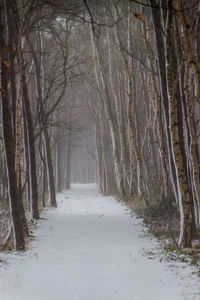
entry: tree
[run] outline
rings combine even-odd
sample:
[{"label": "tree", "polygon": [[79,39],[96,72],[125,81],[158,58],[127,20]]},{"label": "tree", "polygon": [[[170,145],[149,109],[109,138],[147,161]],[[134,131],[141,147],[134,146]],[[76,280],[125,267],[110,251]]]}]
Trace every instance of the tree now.
[{"label": "tree", "polygon": [[10,66],[8,62],[7,54],[6,35],[6,24],[5,7],[5,3],[1,3],[0,10],[0,45],[1,67],[1,109],[2,125],[4,148],[6,161],[7,175],[8,180],[9,202],[10,202],[12,226],[14,237],[14,245],[16,250],[25,250],[24,234],[22,220],[20,214],[20,194],[17,188],[17,179],[15,169],[15,141],[12,129],[12,122],[10,108],[10,101],[8,93],[8,86],[10,79]]}]

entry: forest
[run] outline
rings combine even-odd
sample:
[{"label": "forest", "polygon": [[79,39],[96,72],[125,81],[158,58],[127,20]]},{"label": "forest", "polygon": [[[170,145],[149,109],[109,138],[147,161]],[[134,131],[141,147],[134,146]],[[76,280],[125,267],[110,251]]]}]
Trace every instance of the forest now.
[{"label": "forest", "polygon": [[2,251],[10,249],[25,250],[25,244],[30,233],[29,224],[31,220],[38,220],[43,207],[57,207],[56,194],[70,188],[70,183],[88,183],[97,182],[101,193],[106,196],[113,195],[130,207],[139,211],[144,215],[149,212],[151,222],[158,222],[158,226],[167,227],[175,246],[179,248],[190,248],[199,240],[200,218],[200,12],[199,0],[138,0],[13,0],[0,0],[0,58],[1,62],[0,89],[0,105],[1,111],[0,130],[0,242]]}]

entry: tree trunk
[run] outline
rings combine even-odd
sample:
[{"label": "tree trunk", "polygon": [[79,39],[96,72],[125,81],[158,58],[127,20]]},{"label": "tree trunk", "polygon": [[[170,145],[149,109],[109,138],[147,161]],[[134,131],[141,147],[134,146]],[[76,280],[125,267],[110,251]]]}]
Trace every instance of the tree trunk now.
[{"label": "tree trunk", "polygon": [[154,27],[156,44],[158,58],[159,74],[159,79],[160,81],[162,106],[164,113],[164,119],[165,125],[164,123],[165,128],[164,128],[166,135],[166,139],[168,151],[168,156],[170,171],[170,176],[172,185],[174,190],[174,194],[177,200],[178,200],[177,180],[176,176],[175,165],[173,156],[172,151],[172,147],[170,129],[169,107],[168,90],[167,79],[167,75],[166,66],[167,68],[166,59],[166,47],[164,41],[164,35],[162,29],[163,24],[162,19],[161,10],[154,8],[157,4],[157,0],[150,0],[150,4],[152,5],[152,10],[151,8]]},{"label": "tree trunk", "polygon": [[9,20],[7,26],[8,24],[8,48],[9,52],[10,72],[10,83],[11,87],[12,103],[12,123],[14,138],[16,137],[16,103],[17,95],[16,86],[15,67],[15,59],[14,44],[16,44],[17,43],[14,38],[15,33],[17,34],[16,30],[15,29],[14,19],[12,16],[12,4],[13,6],[12,0],[7,0],[6,3],[6,8],[7,20]]},{"label": "tree trunk", "polygon": [[48,131],[45,124],[44,126],[43,124],[43,134],[45,143],[45,147],[46,163],[47,167],[48,185],[49,190],[50,202],[52,207],[57,207],[56,198],[55,184],[53,168],[52,158],[51,153],[51,149],[49,136]]},{"label": "tree trunk", "polygon": [[99,52],[96,41],[95,40],[95,36],[92,28],[91,27],[90,31],[92,50],[93,48],[93,54],[95,62],[95,74],[98,88],[101,94],[102,95],[100,95],[103,101],[104,105],[105,112],[109,125],[112,143],[113,158],[114,162],[115,168],[116,181],[119,193],[121,198],[124,198],[125,194],[124,183],[123,178],[123,174],[120,161],[118,150],[118,146],[117,135],[112,113],[109,101],[109,97],[107,93],[105,82],[105,80],[102,68],[99,57]]},{"label": "tree trunk", "polygon": [[29,170],[30,190],[30,202],[31,214],[33,219],[39,219],[38,198],[37,174],[36,169],[36,159],[35,148],[34,137],[33,126],[31,110],[30,103],[27,86],[26,81],[25,72],[23,75],[23,103],[25,112],[26,120],[25,120],[27,127],[28,147],[29,159],[28,164],[29,162]]},{"label": "tree trunk", "polygon": [[50,200],[51,206],[57,207],[56,199],[55,184],[53,169],[53,165],[51,153],[51,149],[49,135],[47,126],[47,122],[43,106],[42,90],[41,85],[41,74],[39,62],[34,48],[28,36],[27,35],[27,40],[29,44],[33,58],[35,66],[37,91],[38,100],[40,109],[40,121],[44,139],[45,147],[46,161],[47,169],[48,183]]},{"label": "tree trunk", "polygon": [[[184,144],[183,121],[182,100],[180,91],[179,78],[181,74],[177,69],[181,70],[178,66],[175,45],[176,35],[174,35],[173,25],[172,4],[172,0],[168,3],[170,10],[168,14],[167,33],[167,58],[168,65],[167,69],[168,77],[168,88],[170,96],[170,112],[171,128],[173,151],[175,159],[176,170],[179,194],[179,208],[181,216],[180,236],[179,245],[183,244],[184,247],[191,247],[193,218],[192,213],[193,200],[192,199],[192,193],[190,192],[187,175],[187,164]],[[181,63],[180,67],[183,65]]]},{"label": "tree trunk", "polygon": [[56,145],[56,189],[58,193],[62,192],[63,180],[63,157],[62,144],[60,140],[61,137],[59,135],[59,129],[57,134],[58,138]]},{"label": "tree trunk", "polygon": [[69,128],[68,140],[67,147],[67,152],[66,159],[67,163],[66,174],[66,182],[65,180],[66,185],[66,189],[70,189],[71,181],[71,133]]},{"label": "tree trunk", "polygon": [[9,79],[9,72],[5,67],[4,60],[8,61],[7,54],[8,53],[5,40],[6,28],[5,23],[4,6],[5,5],[1,4],[0,9],[0,44],[1,70],[1,96],[2,100],[1,107],[2,127],[3,135],[3,140],[5,153],[8,182],[9,200],[10,204],[11,218],[13,227],[14,237],[14,245],[16,250],[24,250],[25,246],[23,226],[20,214],[20,201],[19,196],[17,189],[17,182],[15,170],[15,141],[12,130],[12,126],[11,111],[9,105],[8,89]]}]

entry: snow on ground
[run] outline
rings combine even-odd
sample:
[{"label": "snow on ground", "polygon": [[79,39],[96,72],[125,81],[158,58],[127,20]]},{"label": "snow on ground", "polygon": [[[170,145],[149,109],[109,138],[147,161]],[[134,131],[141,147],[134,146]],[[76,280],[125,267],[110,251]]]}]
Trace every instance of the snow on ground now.
[{"label": "snow on ground", "polygon": [[25,253],[0,254],[0,259],[6,259],[6,263],[0,264],[0,300],[113,300],[200,300],[200,286],[199,279],[192,274],[192,268],[180,263],[160,261],[159,247],[157,242],[147,237],[141,221],[131,216],[127,208],[112,198],[99,195],[95,185],[73,185],[71,190],[58,195],[58,201],[59,207],[55,209],[46,209],[42,214],[43,219],[39,221],[38,228],[34,233],[35,239],[30,243],[29,248]]}]

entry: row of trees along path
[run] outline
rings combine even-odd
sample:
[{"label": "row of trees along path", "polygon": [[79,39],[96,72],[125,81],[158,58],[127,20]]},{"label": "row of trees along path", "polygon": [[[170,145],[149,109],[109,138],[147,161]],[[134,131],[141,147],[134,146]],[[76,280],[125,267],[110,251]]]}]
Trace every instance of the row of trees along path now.
[{"label": "row of trees along path", "polygon": [[73,158],[73,152],[84,146],[89,152],[96,167],[96,176],[102,193],[106,195],[114,194],[132,205],[137,202],[142,207],[163,206],[178,214],[179,221],[177,245],[181,247],[191,247],[193,240],[198,238],[200,222],[200,142],[199,138],[200,128],[200,8],[199,1],[173,0],[164,1],[158,0],[141,1],[129,0],[118,1],[112,0],[99,1],[81,0],[72,1],[30,0],[0,0],[0,56],[1,60],[0,95],[1,102],[0,177],[0,196],[1,206],[9,204],[8,226],[4,240],[4,248],[13,247],[18,250],[25,250],[25,236],[28,235],[27,212],[35,219],[39,219],[40,208],[46,205],[48,198],[51,206],[56,207],[56,192],[70,186],[70,173],[76,169],[80,177],[87,171],[87,181],[92,173],[87,163]]}]

